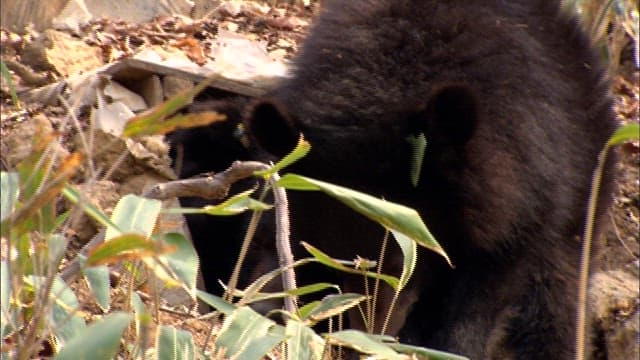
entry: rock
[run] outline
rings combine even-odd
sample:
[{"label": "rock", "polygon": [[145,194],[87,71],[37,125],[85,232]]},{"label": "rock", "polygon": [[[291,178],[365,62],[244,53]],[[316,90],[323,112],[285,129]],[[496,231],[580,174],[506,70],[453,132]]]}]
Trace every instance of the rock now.
[{"label": "rock", "polygon": [[102,56],[102,52],[100,48],[91,46],[81,40],[74,38],[69,34],[54,30],[47,30],[45,34],[51,47],[45,48],[45,52],[47,61],[56,71],[65,78],[77,74],[84,73],[97,68],[103,65]]},{"label": "rock", "polygon": [[[82,0],[69,0],[68,3],[60,13],[53,20],[53,25],[59,28],[76,30],[79,26],[93,19],[97,19],[103,17],[114,19],[119,19],[135,23],[147,22],[159,15],[189,15],[192,9],[193,2],[188,0],[148,0],[126,1]],[[41,5],[45,6],[46,2]]]},{"label": "rock", "polygon": [[[2,138],[2,145],[3,150],[2,155],[3,160],[6,161],[8,167],[13,168],[19,163],[25,159],[30,155],[35,153],[35,146],[43,144],[34,144],[39,139],[45,139],[54,131],[50,121],[44,114],[37,114],[29,121],[25,121],[18,123],[12,131]],[[54,140],[50,143],[54,150],[57,154],[56,158],[60,159],[65,157],[70,153]]]},{"label": "rock", "polygon": [[42,30],[50,27],[53,19],[64,7],[68,0],[53,0],[49,1],[33,0],[2,0],[2,11],[0,11],[0,21],[3,27],[6,27],[14,31],[21,32],[26,27],[31,25],[38,30]]},{"label": "rock", "polygon": [[640,358],[639,342],[640,338],[639,285],[639,279],[626,272],[618,270],[613,270],[595,273],[591,281],[590,297],[593,305],[595,333],[598,337],[594,359],[621,360],[636,359]]},{"label": "rock", "polygon": [[153,74],[144,78],[138,82],[138,86],[137,89],[149,107],[153,107],[163,102],[163,93],[162,82],[157,74]]},{"label": "rock", "polygon": [[163,78],[163,84],[164,96],[166,100],[184,91],[191,90],[194,86],[193,82],[189,80],[182,77],[176,76],[168,75]]},{"label": "rock", "polygon": [[[90,202],[94,206],[106,215],[110,216],[116,204],[120,198],[119,184],[111,181],[103,180],[99,180],[80,184],[78,186],[79,191],[86,201]],[[88,216],[83,216],[73,223],[72,228],[82,243],[88,242],[97,232],[102,225],[98,223]]]}]

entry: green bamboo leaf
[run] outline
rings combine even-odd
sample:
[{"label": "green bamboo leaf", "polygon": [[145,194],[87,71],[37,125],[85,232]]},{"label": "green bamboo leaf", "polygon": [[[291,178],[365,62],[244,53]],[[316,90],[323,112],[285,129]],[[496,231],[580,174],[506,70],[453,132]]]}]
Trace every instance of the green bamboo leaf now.
[{"label": "green bamboo leaf", "polygon": [[82,198],[78,190],[74,186],[70,185],[66,185],[62,192],[65,198],[74,204],[80,206],[87,215],[96,221],[103,226],[108,227],[112,227],[117,229],[117,226],[101,211],[97,207],[91,203],[86,199]]},{"label": "green bamboo leaf", "polygon": [[11,281],[8,261],[4,260],[0,262],[0,338],[4,339],[9,332],[13,330],[11,318],[15,313],[11,310],[10,299],[12,294]]},{"label": "green bamboo leaf", "polygon": [[226,315],[230,315],[237,307],[227,302],[222,298],[205,292],[200,290],[196,290],[196,295],[198,298],[218,311]]},{"label": "green bamboo leaf", "polygon": [[21,108],[21,104],[18,98],[9,70],[4,61],[0,58],[0,74],[2,79],[6,81],[6,84],[12,99],[13,103],[19,108]]},{"label": "green bamboo leaf", "polygon": [[117,227],[107,227],[105,238],[106,241],[124,233],[136,233],[148,238],[151,236],[161,209],[161,202],[158,200],[145,198],[131,194],[128,194],[121,198],[116,205],[111,216],[111,220]]},{"label": "green bamboo leaf", "polygon": [[[257,279],[250,284],[241,294],[243,303],[249,303],[265,299],[266,298],[276,298],[281,297],[280,295],[270,296],[270,294],[263,294],[259,292],[268,283],[277,277],[282,275],[285,270],[284,268],[279,268],[268,272],[262,275]],[[301,265],[306,264],[314,260],[309,258],[295,261],[292,265],[293,269]],[[282,294],[286,296],[283,292]]]},{"label": "green bamboo leaf", "polygon": [[421,360],[470,360],[466,357],[446,352],[408,345],[396,343],[391,343],[387,345],[396,351],[405,354],[410,354]]},{"label": "green bamboo leaf", "polygon": [[119,312],[110,314],[95,322],[88,327],[81,333],[70,340],[54,358],[56,360],[76,360],[80,359],[105,360],[110,360],[114,358],[118,350],[122,336],[131,319],[131,315]]},{"label": "green bamboo leaf", "polygon": [[407,139],[412,151],[410,170],[410,180],[413,186],[416,188],[419,182],[427,143],[424,133],[421,133],[417,135],[410,135]]},{"label": "green bamboo leaf", "polygon": [[[206,79],[194,87],[178,94],[149,110],[130,119],[125,126],[123,133],[123,137],[130,137],[144,135],[155,134],[159,127],[161,131],[167,130],[158,125],[166,118],[182,108],[190,104],[195,96],[209,85],[217,76],[213,76]],[[170,123],[169,127],[174,126]]]},{"label": "green bamboo leaf", "polygon": [[202,209],[201,213],[212,215],[224,216],[227,215],[236,215],[244,212],[249,210],[256,211],[263,211],[270,210],[273,206],[259,201],[249,197],[234,202],[230,204],[224,204],[204,206]]},{"label": "green bamboo leaf", "polygon": [[300,159],[307,155],[311,148],[310,143],[306,141],[301,134],[296,147],[291,152],[275,164],[275,165],[268,169],[255,172],[255,176],[261,176],[267,178],[284,168],[294,163]]},{"label": "green bamboo leaf", "polygon": [[618,145],[625,142],[629,141],[640,140],[640,124],[628,124],[620,127],[616,130],[607,143],[607,146],[611,146]]},{"label": "green bamboo leaf", "polygon": [[390,202],[347,188],[294,174],[286,174],[276,184],[290,190],[315,191],[321,191],[335,198],[356,211],[390,230],[394,230],[407,236],[421,245],[443,256],[451,266],[448,256],[427,228],[416,211],[408,207]]},{"label": "green bamboo leaf", "polygon": [[357,305],[361,302],[367,299],[367,296],[353,293],[347,293],[343,294],[338,294],[325,296],[320,302],[319,305],[312,310],[305,319],[309,320],[313,324],[318,322],[340,314]]},{"label": "green bamboo leaf", "polygon": [[158,360],[191,360],[196,359],[196,350],[193,338],[190,332],[184,330],[176,329],[175,327],[163,325],[160,328],[158,332],[157,347],[156,346]]},{"label": "green bamboo leaf", "polygon": [[281,292],[259,292],[250,294],[245,291],[237,291],[234,295],[242,297],[242,303],[246,305],[266,300],[286,298],[288,296],[302,296],[314,293],[331,288],[339,290],[339,287],[333,284],[325,283],[316,283],[309,285],[289,290],[291,291]]},{"label": "green bamboo leaf", "polygon": [[394,289],[398,289],[399,279],[391,275],[379,274],[373,272],[356,269],[345,266],[343,263],[354,263],[352,262],[335,260],[325,253],[311,245],[305,242],[301,242],[302,246],[318,261],[326,266],[345,272],[353,274],[363,275],[381,280],[385,282]]},{"label": "green bamboo leaf", "polygon": [[13,211],[19,196],[19,185],[20,183],[19,174],[15,172],[8,172],[2,171],[0,174],[0,220],[3,220],[9,217]]},{"label": "green bamboo leaf", "polygon": [[313,310],[320,305],[321,301],[320,300],[316,300],[305,304],[298,309],[298,314],[301,319],[306,319]]},{"label": "green bamboo leaf", "polygon": [[92,266],[86,266],[87,257],[79,253],[78,258],[83,273],[91,291],[92,292],[97,303],[105,313],[109,311],[110,307],[110,293],[111,287],[108,267],[104,265]]},{"label": "green bamboo leaf", "polygon": [[59,265],[67,250],[68,241],[66,237],[60,234],[53,234],[47,239],[48,247],[48,254],[49,266],[54,269],[58,269]]},{"label": "green bamboo leaf", "polygon": [[302,296],[322,291],[331,288],[338,290],[339,288],[337,285],[329,283],[315,283],[313,284],[307,285],[300,287],[292,289],[285,293],[294,296]]},{"label": "green bamboo leaf", "polygon": [[55,336],[63,342],[67,342],[71,340],[86,331],[85,321],[79,312],[80,306],[75,293],[58,275],[54,280],[50,295],[54,300],[54,304],[51,310],[51,315],[50,319],[53,332]]},{"label": "green bamboo leaf", "polygon": [[162,253],[162,247],[156,242],[150,240],[138,234],[132,234],[128,233],[115,237],[95,247],[88,255],[86,265],[91,266],[113,263],[124,260],[132,260],[139,259],[146,256],[158,255]]},{"label": "green bamboo leaf", "polygon": [[147,113],[140,121],[144,121],[144,128],[142,124],[136,124],[134,129],[129,128],[130,132],[136,131],[135,136],[150,135],[163,135],[179,129],[209,125],[215,122],[221,122],[227,119],[226,115],[211,111],[205,111],[205,112],[182,114],[176,115],[168,119],[162,121],[152,115],[150,119]]},{"label": "green bamboo leaf", "polygon": [[400,247],[403,254],[403,266],[398,286],[398,291],[401,291],[406,285],[410,279],[415,269],[417,261],[417,246],[416,242],[412,240],[403,234],[399,232],[391,230],[391,232]]},{"label": "green bamboo leaf", "polygon": [[287,339],[286,342],[287,359],[308,359],[312,360],[316,359],[321,360],[325,349],[325,341],[310,328],[302,322],[291,319],[287,322],[285,331]]},{"label": "green bamboo leaf", "polygon": [[190,294],[193,294],[195,290],[199,266],[199,259],[196,251],[191,242],[184,235],[177,233],[169,233],[164,235],[164,242],[170,246],[175,248],[177,250],[168,254],[160,256],[160,261],[164,263],[166,261],[167,266],[177,278],[185,284]]},{"label": "green bamboo leaf", "polygon": [[243,306],[234,310],[231,314],[226,317],[221,329],[216,340],[216,348],[223,348],[227,349],[226,356],[230,358],[253,360],[257,360],[261,359],[271,350],[285,339],[285,333],[284,328],[273,321],[259,314],[249,307]]},{"label": "green bamboo leaf", "polygon": [[[48,323],[55,337],[63,344],[71,341],[77,337],[82,335],[86,330],[85,322],[83,318],[79,313],[80,306],[77,298],[75,294],[63,280],[57,275],[53,280],[51,290],[48,295],[53,305],[49,310],[48,319]],[[26,283],[33,287],[36,293],[46,290],[46,284],[48,280],[44,277],[31,275],[24,278]]]},{"label": "green bamboo leaf", "polygon": [[250,196],[255,190],[251,189],[233,196],[221,203],[216,205],[208,205],[201,208],[184,208],[170,209],[165,212],[171,213],[194,214],[205,214],[217,216],[227,216],[240,214],[248,210],[263,211],[271,209],[273,206],[261,202],[250,197]]},{"label": "green bamboo leaf", "polygon": [[392,360],[399,360],[406,359],[404,355],[399,354],[387,345],[379,341],[376,341],[371,335],[355,330],[346,330],[328,334],[325,335],[328,342],[334,345],[338,345],[351,348],[363,353],[378,356],[376,357]]}]

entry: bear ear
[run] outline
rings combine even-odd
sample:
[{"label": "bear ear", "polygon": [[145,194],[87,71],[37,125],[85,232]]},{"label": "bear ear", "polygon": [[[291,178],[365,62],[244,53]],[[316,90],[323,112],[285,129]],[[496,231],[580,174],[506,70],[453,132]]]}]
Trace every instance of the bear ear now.
[{"label": "bear ear", "polygon": [[271,100],[260,100],[251,108],[245,123],[245,128],[252,142],[259,148],[279,158],[283,157],[293,150],[296,145],[299,135],[299,131],[296,127],[293,120],[286,112],[283,107],[276,102]]},{"label": "bear ear", "polygon": [[424,132],[428,139],[438,142],[444,142],[455,145],[461,145],[467,142],[474,133],[476,126],[478,114],[476,97],[475,93],[471,87],[465,84],[447,84],[434,87],[428,98],[425,110],[417,118],[413,126],[419,132]]}]

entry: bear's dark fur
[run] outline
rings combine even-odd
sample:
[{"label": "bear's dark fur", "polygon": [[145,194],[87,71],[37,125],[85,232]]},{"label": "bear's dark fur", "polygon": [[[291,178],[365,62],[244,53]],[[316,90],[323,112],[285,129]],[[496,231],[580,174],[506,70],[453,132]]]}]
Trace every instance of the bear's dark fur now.
[{"label": "bear's dark fur", "polygon": [[[228,116],[226,121],[213,123],[209,126],[175,131],[167,137],[171,145],[170,154],[180,178],[188,178],[204,173],[225,171],[234,160],[246,160],[250,158],[247,147],[243,145],[238,132],[238,126],[241,121],[240,110],[245,102],[244,98],[239,100],[209,101],[200,101],[191,106],[189,112],[199,112],[214,108]],[[248,219],[245,215],[231,216],[190,215],[185,216],[195,248],[200,258],[200,265],[206,289],[210,292],[220,295],[223,289],[218,283],[219,279],[224,282],[228,281],[237,257]],[[212,202],[198,198],[180,198],[181,207],[201,207]],[[251,181],[234,185],[233,193],[252,185]]]},{"label": "bear's dark fur", "polygon": [[[558,2],[545,0],[493,1],[378,1],[327,1],[294,63],[293,75],[246,110],[244,125],[253,146],[249,156],[264,160],[281,157],[293,148],[300,132],[313,146],[311,153],[286,171],[339,184],[415,208],[454,262],[455,268],[448,268],[443,259],[424,250],[415,275],[396,307],[388,333],[415,344],[455,352],[476,359],[569,359],[573,353],[576,293],[582,230],[591,177],[598,155],[616,125],[603,68],[576,20],[560,12]],[[353,259],[357,254],[375,260],[385,230],[322,194],[289,192],[293,242],[306,241],[338,258]],[[423,133],[428,143],[418,187],[410,184],[411,148],[406,137]],[[396,249],[388,249],[383,272],[399,274],[400,258]],[[377,306],[376,327],[378,331],[392,293],[383,292]],[[343,291],[363,292],[361,278],[342,276]],[[603,210],[608,204],[613,181],[608,177],[604,180],[599,203]],[[300,270],[300,278],[317,281],[316,274]],[[351,327],[363,327],[357,316],[351,316]],[[296,256],[304,254],[298,246]],[[610,173],[612,161],[605,168]]]}]

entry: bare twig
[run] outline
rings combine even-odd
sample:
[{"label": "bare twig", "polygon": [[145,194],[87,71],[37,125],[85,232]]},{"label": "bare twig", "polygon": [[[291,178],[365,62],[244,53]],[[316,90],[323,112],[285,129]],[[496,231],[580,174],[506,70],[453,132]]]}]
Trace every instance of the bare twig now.
[{"label": "bare twig", "polygon": [[[276,245],[279,261],[279,266],[284,269],[282,278],[283,288],[285,292],[296,288],[296,283],[295,272],[292,266],[294,262],[290,241],[290,226],[287,195],[284,188],[276,186],[276,182],[280,179],[279,175],[276,173],[271,176],[270,181],[274,194],[274,198],[276,215]],[[295,314],[297,311],[296,296],[287,296],[284,300],[285,310],[291,314]]]},{"label": "bare twig", "polygon": [[18,62],[10,59],[3,59],[8,69],[9,69],[19,76],[25,84],[33,86],[43,86],[53,82],[54,80],[50,74],[46,73],[43,75],[36,73],[33,69]]},{"label": "bare twig", "polygon": [[223,172],[210,176],[173,181],[155,185],[146,191],[142,196],[155,199],[166,199],[176,197],[200,197],[206,199],[221,199],[226,197],[232,184],[242,179],[253,176],[254,172],[268,168],[268,165],[259,162],[247,161],[246,162],[236,161],[228,169]]}]

